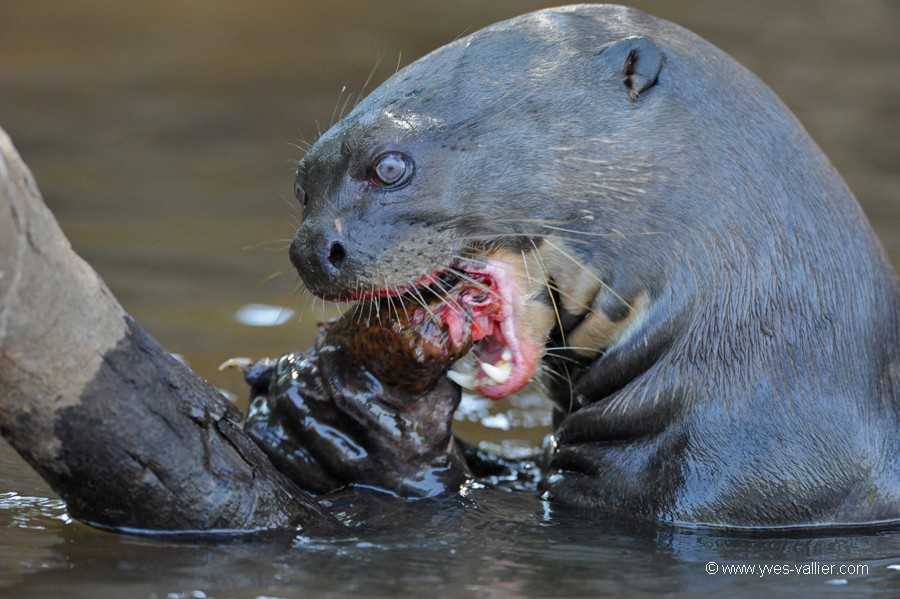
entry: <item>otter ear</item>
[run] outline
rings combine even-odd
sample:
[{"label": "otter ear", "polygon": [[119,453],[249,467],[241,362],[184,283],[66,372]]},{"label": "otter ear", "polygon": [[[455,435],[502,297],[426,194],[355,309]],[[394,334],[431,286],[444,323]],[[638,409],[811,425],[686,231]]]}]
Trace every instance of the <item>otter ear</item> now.
[{"label": "otter ear", "polygon": [[600,59],[621,76],[624,85],[630,98],[635,101],[640,94],[654,85],[662,66],[663,60],[661,51],[657,44],[649,38],[641,36],[632,36],[614,42],[604,47],[600,52]]}]

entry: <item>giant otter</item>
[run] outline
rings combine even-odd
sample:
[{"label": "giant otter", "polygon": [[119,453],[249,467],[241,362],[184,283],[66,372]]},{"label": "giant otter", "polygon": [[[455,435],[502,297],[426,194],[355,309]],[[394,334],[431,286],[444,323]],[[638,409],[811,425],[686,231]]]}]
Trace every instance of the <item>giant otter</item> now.
[{"label": "giant otter", "polygon": [[556,405],[555,444],[541,487],[555,503],[595,513],[670,522],[746,527],[874,523],[900,519],[900,284],[850,191],[792,114],[763,83],[725,54],[689,31],[631,9],[601,4],[548,9],[496,24],[438,49],[392,76],[319,139],[298,165],[295,188],[304,213],[289,254],[309,291],[325,298],[362,301],[415,294],[444,277],[477,278],[501,301],[503,312],[473,351],[486,367],[449,376],[491,398],[505,397],[541,375]]}]

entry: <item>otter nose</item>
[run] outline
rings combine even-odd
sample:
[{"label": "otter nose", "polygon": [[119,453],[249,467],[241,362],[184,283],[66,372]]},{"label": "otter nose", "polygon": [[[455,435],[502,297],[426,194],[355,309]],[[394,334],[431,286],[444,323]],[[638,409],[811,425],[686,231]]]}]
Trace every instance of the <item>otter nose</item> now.
[{"label": "otter nose", "polygon": [[327,258],[327,262],[334,271],[339,272],[343,264],[346,254],[344,246],[339,240],[333,240],[329,246],[329,252]]},{"label": "otter nose", "polygon": [[327,232],[318,231],[301,227],[292,241],[289,254],[292,263],[300,275],[307,288],[314,293],[321,295],[340,293],[340,283],[347,260],[347,249],[345,243],[335,231]]}]

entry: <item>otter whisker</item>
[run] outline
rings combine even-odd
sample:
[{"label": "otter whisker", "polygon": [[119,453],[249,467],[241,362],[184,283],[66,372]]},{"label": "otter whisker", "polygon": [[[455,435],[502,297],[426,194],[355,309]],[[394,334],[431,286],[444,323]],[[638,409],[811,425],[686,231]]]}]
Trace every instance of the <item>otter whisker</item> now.
[{"label": "otter whisker", "polygon": [[392,295],[397,292],[397,286],[389,285],[387,279],[382,275],[380,271],[377,271],[377,276],[381,283],[380,288],[389,290],[388,294],[384,299],[387,304],[387,316],[389,319],[392,308],[398,321],[400,319],[399,314],[394,303]]},{"label": "otter whisker", "polygon": [[571,349],[577,350],[579,349],[589,351],[592,353],[597,353],[597,355],[602,356],[603,352],[598,352],[596,348],[578,347],[554,347],[556,346],[546,348],[545,353],[555,360],[562,360],[570,363],[578,367],[584,367],[584,359],[580,359],[557,352],[559,352]]},{"label": "otter whisker", "polygon": [[576,308],[581,310],[585,314],[593,309],[592,304],[586,304],[578,299],[573,295],[563,290],[556,281],[552,279],[546,283],[548,290],[557,294],[563,299],[568,300],[572,308]]},{"label": "otter whisker", "polygon": [[[311,146],[311,145],[304,141],[303,142],[303,146],[297,144],[291,143],[287,143],[288,146],[296,149],[304,154],[308,152]],[[289,163],[295,166],[299,166],[299,161],[289,160]]]},{"label": "otter whisker", "polygon": [[463,306],[458,302],[454,296],[450,294],[450,289],[445,286],[440,280],[429,273],[425,275],[427,279],[431,281],[433,285],[437,287],[442,294],[437,295],[444,305],[451,307],[456,306],[462,313],[464,310]]},{"label": "otter whisker", "polygon": [[258,288],[267,283],[289,272],[293,271],[293,267],[287,267],[276,271],[266,276],[261,279],[256,283],[255,288]]},{"label": "otter whisker", "polygon": [[302,280],[297,276],[290,295],[288,301],[289,304],[293,303],[297,301],[298,295],[302,296],[306,296],[306,307],[300,311],[300,316],[298,320],[302,320],[302,315],[308,311],[309,307],[309,297],[312,295],[307,293],[307,290]]},{"label": "otter whisker", "polygon": [[[625,237],[632,236],[655,235],[661,235],[666,234],[666,232],[658,231],[645,231],[632,233],[618,232],[619,231],[606,233],[582,231],[567,229],[550,225],[544,225],[545,228],[563,232],[594,237]],[[562,239],[572,240],[570,238],[561,238]]]},{"label": "otter whisker", "polygon": [[[564,375],[545,363],[542,363],[539,369],[539,375],[543,378],[545,377],[563,383],[568,383],[571,389],[571,382],[567,374]],[[569,408],[571,413],[571,406],[574,405],[574,396],[572,395]]]},{"label": "otter whisker", "polygon": [[[376,265],[376,280],[380,282],[380,287],[383,288],[387,285],[386,280],[381,273],[380,269]],[[380,324],[382,322],[380,309],[376,309],[375,312],[376,319]],[[370,300],[372,304],[375,304],[375,299]],[[388,303],[388,311],[390,305]]]},{"label": "otter whisker", "polygon": [[305,287],[302,285],[297,286],[291,297],[291,302],[296,301],[295,297],[299,293],[302,299],[302,305],[299,311],[298,322],[303,322],[304,315],[311,314],[313,308],[314,296],[310,293],[308,293]]},{"label": "otter whisker", "polygon": [[[489,266],[489,262],[480,256],[456,254],[452,258],[457,262],[462,262],[477,267],[485,267]],[[519,273],[510,265],[505,264],[501,262],[490,263],[490,266],[514,275]]]},{"label": "otter whisker", "polygon": [[545,239],[544,242],[554,248],[562,255],[575,264],[604,288],[631,310],[633,310],[633,306],[623,298],[597,275],[593,272],[589,268],[567,252],[547,239]]},{"label": "otter whisker", "polygon": [[297,131],[300,136],[300,141],[306,148],[307,153],[310,148],[311,148],[313,144],[309,143],[306,139],[304,133],[303,135],[302,131]]},{"label": "otter whisker", "polygon": [[[565,299],[570,300],[571,306],[582,309],[585,313],[591,310],[593,306],[584,303],[571,294],[558,287],[555,283],[547,281],[545,277],[544,285],[549,289],[556,292]],[[528,272],[524,274],[504,264],[491,264],[492,267],[504,270],[515,276],[519,279],[523,279],[530,283],[534,280]],[[488,266],[488,262],[483,260],[479,260],[473,257],[465,256],[456,256],[457,260],[464,261],[479,266]]]},{"label": "otter whisker", "polygon": [[589,240],[560,236],[555,234],[539,233],[529,233],[525,234],[495,233],[487,233],[467,235],[454,235],[454,239],[461,241],[473,241],[485,243],[498,242],[515,238],[529,238],[544,239],[549,237],[566,241],[575,244],[587,246],[591,243]]},{"label": "otter whisker", "polygon": [[[273,239],[252,245],[244,246],[240,250],[247,251],[258,250],[283,252],[285,250],[290,247],[291,239]],[[284,269],[289,270],[290,268]]]},{"label": "otter whisker", "polygon": [[282,217],[284,222],[293,229],[295,230],[299,228],[300,222],[300,214],[290,214]]},{"label": "otter whisker", "polygon": [[282,200],[288,208],[291,214],[291,216],[298,217],[302,216],[302,212],[300,206],[295,197],[284,197],[282,194],[281,198]]},{"label": "otter whisker", "polygon": [[[382,63],[383,58],[380,52],[376,56],[375,62],[353,103],[354,108],[361,101],[366,89],[371,81],[375,73]],[[343,118],[343,109],[340,117]],[[398,70],[399,68],[399,58],[398,60]]]},{"label": "otter whisker", "polygon": [[527,281],[531,283],[532,281],[524,249],[519,251],[521,255]]},{"label": "otter whisker", "polygon": [[335,124],[335,118],[338,112],[338,108],[340,105],[340,101],[344,93],[347,89],[347,85],[344,84],[341,89],[338,97],[335,104],[331,118],[329,128]]},{"label": "otter whisker", "polygon": [[[368,306],[367,322],[371,322],[372,320],[372,312],[374,308],[375,300],[371,300],[367,302]],[[380,316],[379,318],[379,323],[380,321]],[[359,288],[357,288],[358,292]]]},{"label": "otter whisker", "polygon": [[471,24],[465,28],[462,32],[455,37],[454,37],[452,41],[454,42],[458,40],[467,35],[472,28]]},{"label": "otter whisker", "polygon": [[[488,224],[537,224],[542,226],[545,224],[555,224],[559,226],[571,226],[579,220],[580,216],[562,220],[549,220],[545,218],[513,217],[498,217],[487,212],[467,211],[467,212],[446,218],[441,224],[440,230],[444,230],[462,227],[470,223],[477,223],[482,227]],[[507,232],[506,234],[511,236],[524,234],[521,232]]]},{"label": "otter whisker", "polygon": [[391,310],[393,310],[396,319],[400,320],[399,310],[397,306],[398,299],[395,297],[400,293],[398,285],[393,285],[387,286],[386,284],[384,288],[388,289],[388,294],[386,298],[388,305],[388,317],[390,317]]},{"label": "otter whisker", "polygon": [[351,97],[350,94],[347,94],[344,103],[341,108],[341,110],[339,114],[339,120],[343,118],[344,114],[344,113],[349,102]]},{"label": "otter whisker", "polygon": [[[564,345],[566,345],[564,329],[562,322],[560,311],[553,293],[551,292],[549,295],[560,331],[560,335]],[[532,241],[533,246],[535,250],[535,254],[538,259],[538,263],[541,269],[542,273],[541,273],[547,287],[551,289],[550,279],[547,275],[546,266],[536,244]]]},{"label": "otter whisker", "polygon": [[388,294],[387,298],[388,308],[388,315],[390,318],[390,312],[392,309],[398,322],[400,319],[399,311],[395,303],[395,299],[394,295],[399,293],[399,288],[395,285],[390,288],[392,292]]},{"label": "otter whisker", "polygon": [[431,309],[419,289],[412,285],[412,281],[409,281],[409,284],[412,288],[412,292],[409,296],[424,309],[428,313],[430,318],[437,323],[438,319]]},{"label": "otter whisker", "polygon": [[486,293],[491,293],[492,291],[489,287],[485,285],[481,282],[465,273],[465,272],[455,268],[449,266],[448,271],[455,276],[462,279],[467,282],[471,283],[473,285],[477,288]]}]

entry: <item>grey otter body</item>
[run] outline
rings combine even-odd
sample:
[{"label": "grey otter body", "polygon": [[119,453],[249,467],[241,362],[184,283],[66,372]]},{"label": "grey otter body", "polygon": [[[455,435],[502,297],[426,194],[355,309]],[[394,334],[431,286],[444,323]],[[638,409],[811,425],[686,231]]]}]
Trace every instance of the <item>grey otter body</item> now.
[{"label": "grey otter body", "polygon": [[491,281],[510,313],[476,349],[481,361],[510,370],[497,378],[479,374],[472,384],[490,398],[513,393],[537,375],[541,359],[557,409],[556,450],[542,486],[558,504],[666,521],[749,527],[877,522],[900,519],[900,286],[860,209],[838,174],[785,107],[763,83],[719,50],[680,27],[619,6],[585,5],[546,10],[497,24],[439,49],[393,76],[315,144],[298,168],[298,195],[306,208],[290,256],[309,289],[321,296],[356,299],[405,293],[448,273]]}]

